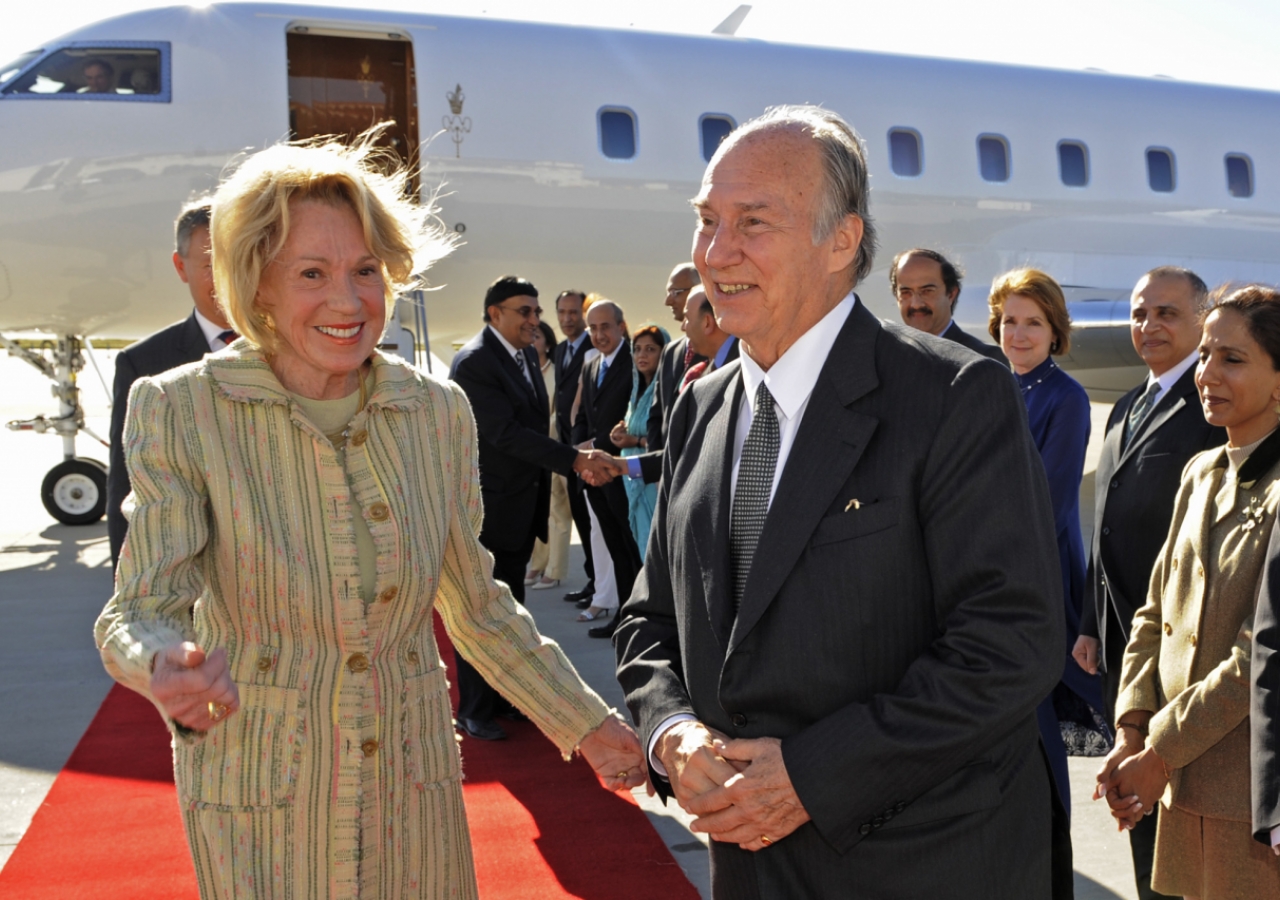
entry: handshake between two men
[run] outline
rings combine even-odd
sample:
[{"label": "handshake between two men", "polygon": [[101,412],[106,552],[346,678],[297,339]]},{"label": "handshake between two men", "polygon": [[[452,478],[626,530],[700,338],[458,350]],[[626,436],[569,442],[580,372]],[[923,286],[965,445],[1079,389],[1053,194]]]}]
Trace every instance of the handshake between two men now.
[{"label": "handshake between two men", "polygon": [[[603,450],[595,449],[592,441],[588,440],[578,445],[579,454],[574,466],[574,471],[578,473],[589,486],[600,487],[614,479],[628,474],[628,464],[624,458],[613,456]],[[610,440],[615,446],[624,449],[636,447],[645,448],[645,438],[632,435],[628,432],[625,422],[620,421],[611,431]]]}]

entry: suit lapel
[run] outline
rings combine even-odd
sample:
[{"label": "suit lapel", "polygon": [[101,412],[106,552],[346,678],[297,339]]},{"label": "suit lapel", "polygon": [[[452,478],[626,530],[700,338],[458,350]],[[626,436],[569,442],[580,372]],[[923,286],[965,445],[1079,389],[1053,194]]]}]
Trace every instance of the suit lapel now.
[{"label": "suit lapel", "polygon": [[692,542],[699,562],[709,617],[722,650],[728,647],[734,619],[730,586],[729,535],[730,523],[730,498],[735,434],[743,393],[742,381],[739,374],[722,396],[723,402],[708,423],[703,439],[705,475],[698,480],[700,484],[712,487],[711,491],[701,493],[691,525],[693,532],[705,537]]},{"label": "suit lapel", "polygon": [[[497,357],[499,365],[510,381],[517,386],[518,392],[528,402],[533,405],[537,395],[536,388],[525,378],[513,356],[509,353],[504,345],[491,332],[487,326],[483,333],[482,341],[484,346]],[[526,353],[526,364],[529,358]]]},{"label": "suit lapel", "polygon": [[[729,643],[730,654],[757,623],[797,563],[810,538],[867,447],[879,420],[848,408],[878,385],[874,362],[875,343],[882,327],[860,302],[851,313],[824,364],[788,456],[757,547],[769,549],[754,558]],[[727,522],[723,542],[728,545]]]},{"label": "suit lapel", "polygon": [[[1153,435],[1185,406],[1195,399],[1196,389],[1194,380],[1195,368],[1194,366],[1178,379],[1140,426],[1136,435],[1131,439],[1120,460],[1121,466]],[[1140,392],[1130,403],[1137,401]],[[1123,414],[1128,415],[1128,406]]]},{"label": "suit lapel", "polygon": [[182,338],[182,352],[188,362],[200,361],[207,353],[211,352],[209,344],[193,310],[192,315],[186,320]]}]

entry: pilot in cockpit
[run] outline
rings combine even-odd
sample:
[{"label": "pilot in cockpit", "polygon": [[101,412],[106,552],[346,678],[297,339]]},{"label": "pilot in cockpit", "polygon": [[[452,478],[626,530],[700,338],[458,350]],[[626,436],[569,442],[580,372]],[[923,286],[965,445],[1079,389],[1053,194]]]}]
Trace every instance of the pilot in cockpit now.
[{"label": "pilot in cockpit", "polygon": [[79,89],[76,93],[115,93],[114,81],[115,71],[111,63],[101,57],[91,57],[84,62],[82,69],[85,81],[85,86]]}]

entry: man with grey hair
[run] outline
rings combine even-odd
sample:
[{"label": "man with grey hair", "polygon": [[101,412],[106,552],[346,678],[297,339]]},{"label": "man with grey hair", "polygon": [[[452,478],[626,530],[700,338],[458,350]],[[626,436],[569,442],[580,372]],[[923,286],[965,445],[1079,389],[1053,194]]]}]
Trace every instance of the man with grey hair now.
[{"label": "man with grey hair", "polygon": [[175,223],[175,250],[172,261],[178,276],[187,286],[194,308],[189,317],[141,339],[116,356],[111,423],[107,499],[108,534],[113,565],[117,562],[129,524],[120,508],[131,487],[123,453],[123,431],[130,389],[135,380],[141,377],[159,374],[175,367],[200,360],[206,353],[222,349],[236,337],[215,297],[210,254],[210,198],[205,197],[186,203]]},{"label": "man with grey hair", "polygon": [[1013,381],[999,364],[904,326],[882,325],[853,292],[871,268],[875,246],[862,141],[837,114],[815,107],[781,107],[743,125],[718,148],[693,203],[698,217],[692,253],[721,328],[740,339],[741,358],[692,383],[673,409],[649,553],[615,634],[619,679],[649,749],[652,783],[696,817],[691,828],[711,835],[713,897],[1040,898],[1050,895],[1050,782],[1033,710],[1060,678],[1063,633],[1061,588],[1047,485]]}]

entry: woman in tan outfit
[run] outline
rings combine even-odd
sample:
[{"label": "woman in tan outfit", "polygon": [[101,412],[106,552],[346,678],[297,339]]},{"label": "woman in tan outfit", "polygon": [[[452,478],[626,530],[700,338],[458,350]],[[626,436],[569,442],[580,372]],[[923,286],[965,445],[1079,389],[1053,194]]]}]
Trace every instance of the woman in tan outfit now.
[{"label": "woman in tan outfit", "polygon": [[474,898],[476,890],[445,674],[431,626],[437,608],[460,651],[568,755],[579,748],[611,789],[640,785],[644,761],[634,733],[581,681],[560,648],[539,636],[531,618],[492,577],[492,560],[475,539],[482,520],[473,418],[462,391],[375,351],[390,300],[450,248],[422,208],[405,200],[404,177],[378,175],[369,148],[376,132],[351,150],[337,145],[278,146],[251,157],[220,188],[213,202],[213,264],[219,297],[242,339],[204,361],[137,382],[130,399],[125,451],[133,485],[134,511],[117,573],[116,591],[96,625],[96,639],[111,675],[154,701],[173,730],[176,783],[201,893],[204,898]]},{"label": "woman in tan outfit", "polygon": [[1169,535],[1154,570],[1147,604],[1136,613],[1125,657],[1116,711],[1119,730],[1116,746],[1099,774],[1098,796],[1105,794],[1122,828],[1160,808],[1152,886],[1156,891],[1197,900],[1280,898],[1280,864],[1251,836],[1249,703],[1251,632],[1259,582],[1280,495],[1280,293],[1253,285],[1231,294],[1206,317],[1196,380],[1207,421],[1228,430],[1228,446],[1201,453],[1187,463]]}]

